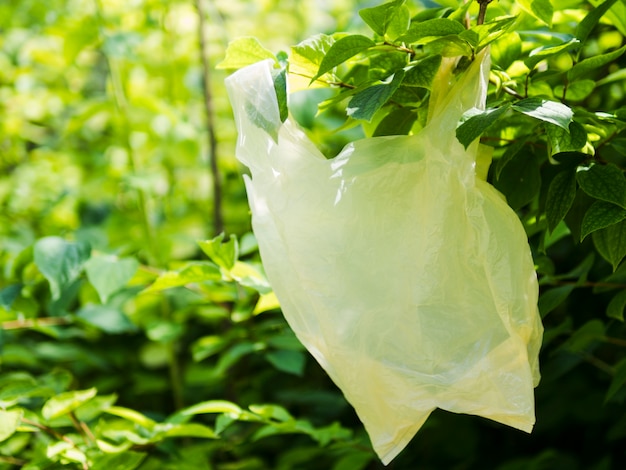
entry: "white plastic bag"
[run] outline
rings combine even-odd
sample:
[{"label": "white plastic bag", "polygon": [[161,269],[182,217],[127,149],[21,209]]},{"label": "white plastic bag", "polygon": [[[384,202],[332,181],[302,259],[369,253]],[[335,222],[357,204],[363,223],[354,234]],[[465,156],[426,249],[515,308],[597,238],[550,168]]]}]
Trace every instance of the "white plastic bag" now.
[{"label": "white plastic bag", "polygon": [[484,181],[485,165],[477,176],[476,160],[485,150],[475,142],[465,150],[455,137],[455,128],[463,112],[472,107],[484,107],[490,58],[485,52],[457,77],[453,75],[454,61],[445,58],[434,83],[428,125],[416,135],[368,138],[351,143],[336,157],[328,161],[291,119],[281,124],[271,73],[272,61],[264,61],[242,69],[226,79],[239,133],[237,158],[250,168],[252,178],[244,177],[263,263],[290,327],[356,409],[382,462],[388,464],[408,443],[435,408],[483,416],[530,433],[535,421],[533,387],[540,381],[537,358],[543,331],[537,309],[537,282],[527,238],[519,219],[493,187]]}]

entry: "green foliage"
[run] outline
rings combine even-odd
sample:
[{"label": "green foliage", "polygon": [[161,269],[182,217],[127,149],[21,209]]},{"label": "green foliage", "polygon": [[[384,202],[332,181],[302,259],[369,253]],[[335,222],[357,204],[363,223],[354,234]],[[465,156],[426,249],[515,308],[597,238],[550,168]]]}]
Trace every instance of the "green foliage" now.
[{"label": "green foliage", "polygon": [[[535,432],[530,437],[472,418],[436,412],[393,468],[620,468],[624,459],[626,380],[626,175],[626,5],[620,0],[491,2],[483,25],[476,25],[477,2],[446,1],[332,2],[321,10],[317,2],[212,2],[206,20],[211,77],[202,72],[196,27],[199,15],[189,1],[83,2],[26,0],[0,3],[0,320],[0,468],[181,469],[316,469],[351,470],[379,468],[361,425],[339,392],[306,352],[280,315],[278,302],[265,277],[250,222],[238,166],[233,158],[235,132],[222,83],[226,72],[260,60],[273,60],[281,122],[291,115],[329,157],[356,138],[417,132],[428,122],[428,101],[442,58],[462,56],[456,66],[460,72],[488,45],[493,62],[486,110],[470,110],[458,124],[457,139],[466,146],[478,140],[493,147],[494,162],[487,176],[519,215],[527,231],[541,286],[539,305],[545,328]],[[209,208],[219,198],[213,193],[202,82],[208,78],[211,87],[226,235],[215,236]],[[258,114],[257,122],[275,133],[279,125]]]}]

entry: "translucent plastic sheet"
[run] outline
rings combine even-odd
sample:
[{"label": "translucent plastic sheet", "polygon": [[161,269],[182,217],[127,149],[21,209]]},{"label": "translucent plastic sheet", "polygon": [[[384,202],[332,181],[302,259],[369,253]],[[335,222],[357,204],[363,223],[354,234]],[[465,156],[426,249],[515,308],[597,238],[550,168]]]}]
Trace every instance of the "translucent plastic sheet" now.
[{"label": "translucent plastic sheet", "polygon": [[435,80],[428,125],[416,135],[368,138],[351,143],[336,157],[328,161],[292,120],[281,123],[271,75],[272,61],[261,62],[238,71],[226,80],[239,132],[237,158],[249,168],[253,178],[245,177],[255,232],[265,268],[288,322],[297,336],[343,392],[360,417],[382,462],[389,463],[408,443],[435,408],[483,416],[530,433],[535,422],[533,387],[540,381],[537,358],[543,331],[537,309],[537,282],[527,238],[519,219],[493,187],[484,181],[490,155],[476,142],[465,150],[455,137],[456,123],[466,109],[485,106],[489,56],[484,53],[455,78],[453,60],[445,59]]}]

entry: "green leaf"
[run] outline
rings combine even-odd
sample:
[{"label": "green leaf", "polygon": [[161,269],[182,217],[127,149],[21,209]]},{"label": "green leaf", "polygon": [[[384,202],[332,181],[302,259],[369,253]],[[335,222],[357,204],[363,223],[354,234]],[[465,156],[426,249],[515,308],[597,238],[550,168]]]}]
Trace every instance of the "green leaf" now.
[{"label": "green leaf", "polygon": [[120,470],[135,470],[144,460],[148,454],[126,450],[118,453],[94,453],[92,458],[93,464],[90,468],[93,470],[109,470],[113,469]]},{"label": "green leaf", "polygon": [[511,145],[507,146],[501,158],[497,160],[495,171],[495,175],[496,179],[500,178],[502,171],[508,163],[510,161],[523,149],[527,142],[527,138],[522,138],[514,141]]},{"label": "green leaf", "polygon": [[595,201],[586,212],[582,222],[581,231],[581,242],[588,234],[607,227],[626,219],[626,209],[625,209],[614,204],[603,201]]},{"label": "green leaf", "polygon": [[224,234],[221,234],[210,240],[202,241],[197,242],[204,253],[217,265],[227,270],[231,270],[239,256],[239,250],[237,238],[235,236],[231,236],[228,242],[223,242]]},{"label": "green leaf", "polygon": [[348,35],[334,42],[324,57],[317,72],[311,80],[311,83],[334,68],[357,54],[376,45],[371,39],[361,35]]},{"label": "green leaf", "polygon": [[532,152],[518,152],[507,164],[503,169],[499,177],[494,182],[494,186],[505,195],[510,206],[514,209],[518,209],[532,200],[539,191],[541,184],[541,178],[539,168],[539,160],[536,154]]},{"label": "green leaf", "polygon": [[116,334],[136,331],[138,329],[121,310],[110,306],[89,304],[79,310],[77,317],[105,332],[111,334]]},{"label": "green leaf", "polygon": [[456,130],[456,136],[462,145],[466,148],[476,139],[481,135],[502,115],[509,109],[509,104],[495,108],[484,110],[473,108],[465,112],[461,118],[461,123]]},{"label": "green leaf", "polygon": [[401,70],[396,72],[393,76],[388,79],[386,83],[370,86],[355,94],[350,101],[347,108],[347,114],[355,119],[361,119],[370,121],[374,115],[391,97],[403,80],[405,71]]},{"label": "green leaf", "polygon": [[550,1],[551,0],[518,0],[521,7],[527,12],[545,24],[546,26],[551,27],[552,25],[552,20],[554,9]]},{"label": "green leaf", "polygon": [[600,5],[588,13],[585,17],[578,25],[575,34],[581,44],[585,42],[590,33],[602,17],[611,7],[617,0],[606,0]]},{"label": "green leaf", "polygon": [[385,38],[390,41],[394,41],[400,36],[404,34],[408,29],[411,21],[409,8],[405,5],[401,5],[395,12],[388,24],[385,33]]},{"label": "green leaf", "polygon": [[577,179],[580,186],[587,194],[597,199],[619,205],[619,206],[626,209],[626,179],[622,171],[616,166],[612,164],[605,165],[595,164],[587,168],[579,168],[577,175]]},{"label": "green leaf", "polygon": [[39,240],[34,244],[34,260],[36,265],[39,270],[49,282],[53,301],[57,300],[61,297],[62,291],[76,280],[82,272],[85,261],[89,258],[91,249],[88,244],[81,242],[68,242],[59,237],[47,237]]},{"label": "green leaf", "polygon": [[497,40],[504,35],[508,33],[509,28],[515,23],[517,17],[511,16],[509,17],[502,18],[480,25],[474,26],[471,31],[475,32],[477,36],[476,48],[481,49]]},{"label": "green leaf", "polygon": [[597,319],[595,319],[587,322],[574,332],[568,340],[563,343],[560,348],[569,352],[576,354],[584,353],[588,349],[595,343],[603,339],[605,335],[605,328],[603,322]]},{"label": "green leaf", "polygon": [[512,109],[537,119],[551,123],[563,128],[564,130],[569,131],[569,126],[573,118],[573,112],[569,107],[561,103],[540,98],[528,98],[512,104]]},{"label": "green leaf", "polygon": [[435,38],[453,35],[457,35],[465,31],[464,26],[459,22],[444,18],[436,18],[424,21],[411,23],[407,33],[397,39],[406,43],[416,43],[427,38]]},{"label": "green leaf", "polygon": [[23,414],[23,410],[13,411],[8,411],[0,410],[0,442],[4,441],[13,435],[16,431],[21,422]]},{"label": "green leaf", "polygon": [[96,396],[97,392],[97,388],[90,388],[90,389],[66,392],[60,394],[49,399],[43,406],[41,411],[42,415],[45,419],[49,420],[68,414]]},{"label": "green leaf", "polygon": [[188,284],[209,281],[217,281],[222,279],[222,275],[218,266],[210,262],[190,262],[181,269],[177,271],[168,271],[160,275],[153,284],[142,292],[154,292],[175,287],[183,286]]},{"label": "green leaf", "polygon": [[493,62],[503,70],[507,70],[516,60],[520,59],[522,48],[522,43],[519,34],[515,32],[511,32],[501,37],[491,45],[491,53]]},{"label": "green leaf", "polygon": [[565,301],[565,300],[574,289],[575,285],[566,285],[552,288],[541,294],[538,301],[538,307],[542,318],[543,318]]},{"label": "green leaf", "polygon": [[152,430],[156,426],[156,422],[139,412],[135,410],[123,407],[115,406],[111,406],[103,411],[107,413],[127,420],[131,422],[139,425],[143,427],[148,430]]},{"label": "green leaf", "polygon": [[403,86],[422,87],[422,88],[431,89],[433,80],[440,66],[442,60],[441,56],[435,55],[426,58],[412,65],[410,68],[406,69],[404,79],[402,83]]},{"label": "green leaf", "polygon": [[126,285],[134,275],[139,267],[139,263],[133,258],[120,258],[110,255],[92,256],[84,265],[86,272],[89,281],[97,291],[102,303],[106,303],[111,295],[118,291]]},{"label": "green leaf", "polygon": [[593,233],[593,240],[597,250],[608,262],[612,264],[614,270],[616,270],[621,261],[626,255],[626,220],[625,220]]},{"label": "green leaf", "polygon": [[551,124],[547,124],[544,126],[549,144],[549,151],[550,155],[566,152],[576,151],[583,148],[587,141],[587,134],[583,126],[575,121],[571,121],[568,132],[561,127]]},{"label": "green leaf", "polygon": [[548,57],[562,53],[575,48],[579,47],[580,43],[579,39],[573,38],[566,42],[557,46],[542,46],[530,52],[529,57],[524,60],[525,65],[531,70],[540,62]]},{"label": "green leaf", "polygon": [[615,295],[608,304],[606,313],[609,318],[613,318],[618,320],[622,322],[624,321],[624,310],[626,307],[626,289],[622,290]]},{"label": "green leaf", "polygon": [[269,351],[265,356],[268,361],[278,370],[302,377],[306,363],[306,357],[304,353],[299,351],[283,350]]},{"label": "green leaf", "polygon": [[268,59],[272,59],[276,62],[276,58],[272,52],[263,47],[257,39],[253,37],[241,37],[229,43],[225,53],[225,59],[216,66],[217,69],[239,69],[252,64]]},{"label": "green leaf", "polygon": [[626,46],[621,47],[621,48],[609,53],[593,56],[578,63],[568,70],[567,75],[569,80],[573,81],[590,72],[596,71],[597,72],[601,67],[614,61],[626,52]]},{"label": "green leaf", "polygon": [[614,374],[610,385],[605,397],[605,402],[610,401],[615,395],[623,386],[626,382],[626,359],[622,359],[614,368]]},{"label": "green leaf", "polygon": [[[359,15],[363,20],[374,32],[380,36],[384,36],[386,34],[389,27],[398,15],[401,19],[405,17],[402,7],[406,0],[396,0],[378,6],[359,10]],[[406,27],[408,27],[409,21],[408,15],[406,15]]]},{"label": "green leaf", "polygon": [[400,135],[407,135],[410,131],[417,118],[417,113],[414,109],[408,108],[399,108],[394,110],[384,117],[379,123],[373,133],[373,136]]},{"label": "green leaf", "polygon": [[302,75],[306,77],[314,77],[319,68],[321,63],[334,41],[331,35],[319,34],[299,43],[295,46],[291,46],[291,52],[289,62],[289,72]]},{"label": "green leaf", "polygon": [[231,343],[228,340],[222,336],[210,335],[212,336],[204,336],[193,343],[191,350],[194,361],[198,362],[204,359],[212,356],[222,351],[227,346]]},{"label": "green leaf", "polygon": [[285,422],[294,421],[293,417],[284,407],[276,405],[262,404],[254,404],[249,406],[250,411],[264,418],[269,420],[273,420],[281,422]]},{"label": "green leaf", "polygon": [[560,172],[555,176],[549,186],[546,202],[546,216],[548,224],[549,233],[553,231],[559,223],[565,216],[571,207],[576,194],[576,186],[575,169],[571,168]]},{"label": "green leaf", "polygon": [[426,44],[424,48],[427,53],[440,55],[444,57],[452,57],[463,56],[470,57],[474,55],[475,51],[471,44],[466,40],[458,36],[451,35],[436,39]]},{"label": "green leaf", "polygon": [[558,85],[554,87],[554,94],[561,97],[571,102],[578,102],[582,101],[592,93],[596,87],[596,82],[593,80],[584,79],[586,80],[577,80],[568,84],[567,89],[562,85]]},{"label": "green leaf", "polygon": [[190,423],[172,424],[169,423],[157,426],[164,426],[165,429],[158,429],[158,433],[157,435],[160,440],[164,438],[187,437],[203,438],[208,439],[217,439],[218,435],[210,427],[197,423]]},{"label": "green leaf", "polygon": [[285,122],[288,116],[287,95],[287,88],[286,67],[282,67],[273,74],[273,84],[277,99],[277,103],[279,108],[279,114],[281,122]]}]

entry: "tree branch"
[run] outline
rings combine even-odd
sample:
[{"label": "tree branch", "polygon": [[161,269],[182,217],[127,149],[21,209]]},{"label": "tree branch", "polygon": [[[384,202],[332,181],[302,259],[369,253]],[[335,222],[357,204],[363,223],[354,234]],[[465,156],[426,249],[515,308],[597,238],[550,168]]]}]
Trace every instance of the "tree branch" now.
[{"label": "tree branch", "polygon": [[203,7],[202,0],[195,0],[195,5],[198,16],[198,36],[202,65],[204,105],[207,123],[207,127],[209,142],[209,154],[210,166],[213,182],[213,224],[214,234],[223,233],[222,195],[221,178],[218,165],[217,150],[217,139],[216,137],[210,74],[210,66],[208,57],[207,40],[205,29],[205,12]]}]

